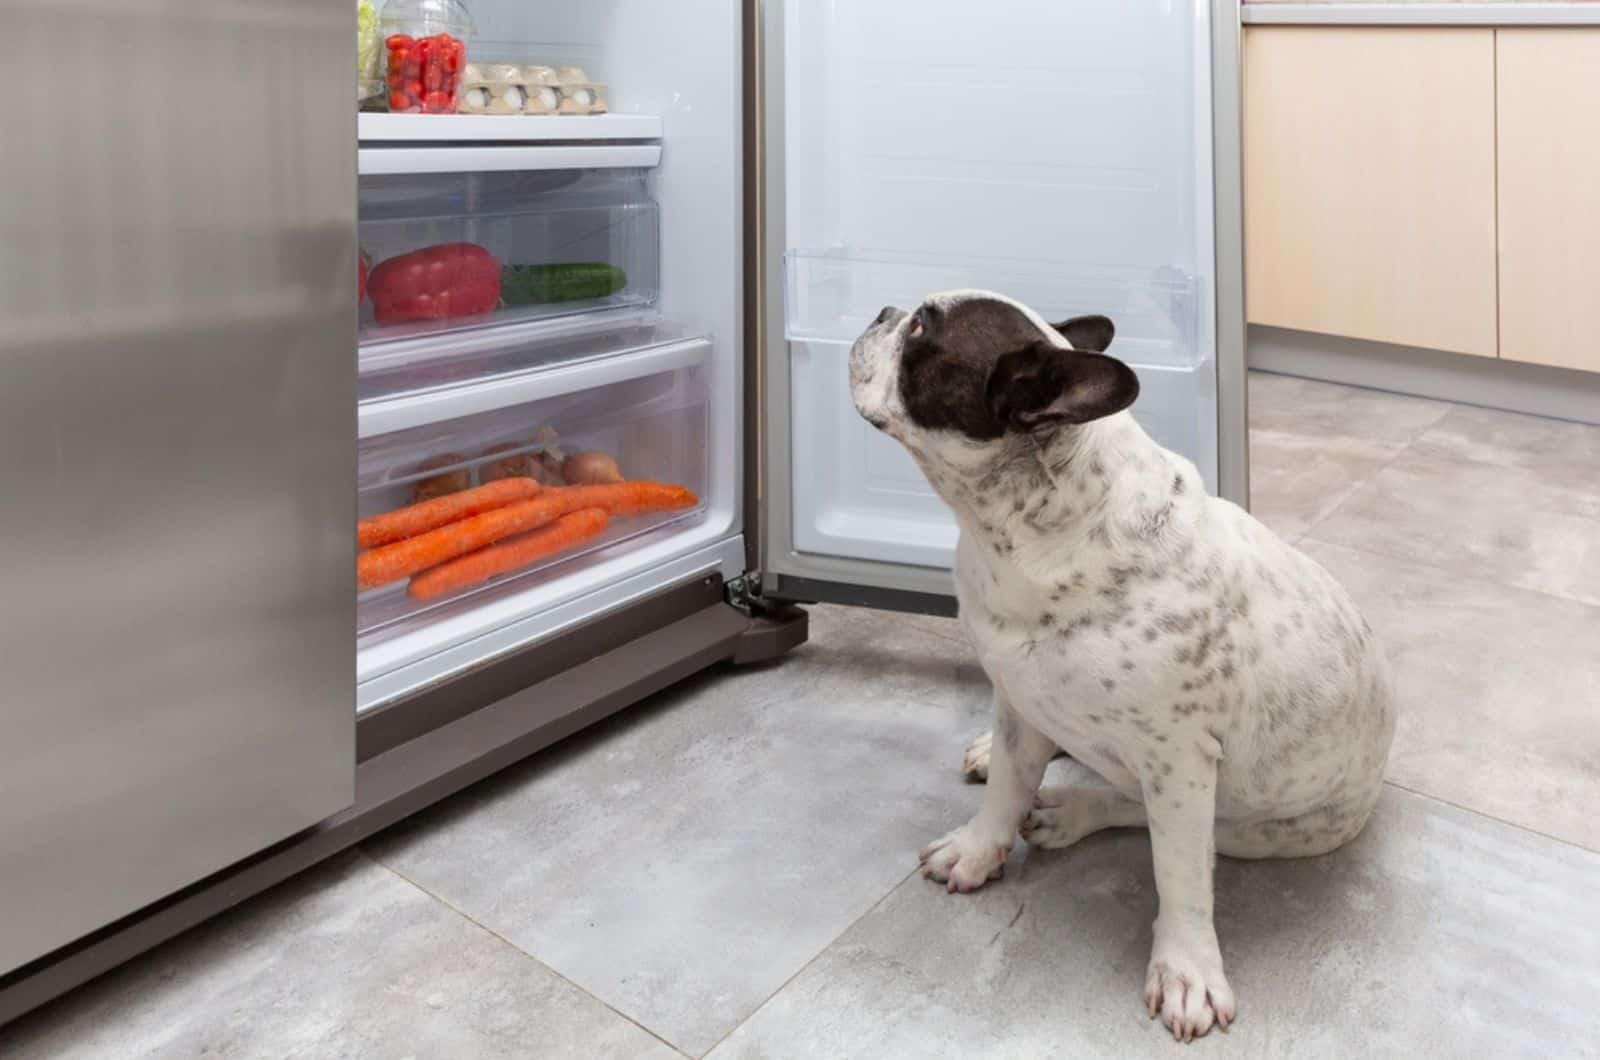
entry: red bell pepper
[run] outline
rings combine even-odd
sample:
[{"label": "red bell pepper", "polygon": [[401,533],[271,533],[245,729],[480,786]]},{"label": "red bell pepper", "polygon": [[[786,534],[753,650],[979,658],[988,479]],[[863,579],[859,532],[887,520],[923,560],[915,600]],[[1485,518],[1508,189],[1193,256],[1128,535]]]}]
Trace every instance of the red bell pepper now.
[{"label": "red bell pepper", "polygon": [[367,292],[373,303],[376,322],[383,323],[454,318],[493,310],[500,299],[500,263],[481,246],[468,243],[439,244],[387,259],[372,269],[367,281]]}]

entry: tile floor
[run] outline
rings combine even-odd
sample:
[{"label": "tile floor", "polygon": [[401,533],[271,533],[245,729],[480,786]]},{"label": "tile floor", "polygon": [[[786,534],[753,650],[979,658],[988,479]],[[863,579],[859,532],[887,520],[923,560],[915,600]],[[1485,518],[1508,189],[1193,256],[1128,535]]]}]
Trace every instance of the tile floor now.
[{"label": "tile floor", "polygon": [[[967,817],[980,796],[956,771],[964,742],[986,724],[987,686],[952,622],[819,607],[809,644],[775,667],[706,674],[548,751],[1,1031],[0,1057],[700,1057],[1172,1057],[1178,1050],[1138,1004],[1155,903],[1146,837],[1136,832],[1105,833],[1064,852],[1017,851],[1005,879],[974,896],[954,897],[912,875],[918,845]],[[1283,378],[1251,378],[1256,511],[1349,584],[1392,654],[1405,711],[1391,766],[1391,788],[1366,833],[1333,856],[1296,862],[1218,863],[1218,926],[1242,1013],[1234,1030],[1186,1047],[1198,1054],[1303,1057],[1600,1057],[1592,1012],[1600,986],[1600,553],[1600,429]]]}]

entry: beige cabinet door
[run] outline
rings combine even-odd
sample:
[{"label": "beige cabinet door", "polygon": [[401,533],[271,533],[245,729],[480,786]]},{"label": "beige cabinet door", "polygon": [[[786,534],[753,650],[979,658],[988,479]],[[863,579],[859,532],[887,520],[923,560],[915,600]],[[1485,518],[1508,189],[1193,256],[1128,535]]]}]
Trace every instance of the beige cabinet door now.
[{"label": "beige cabinet door", "polygon": [[1512,360],[1600,371],[1600,161],[1600,29],[1539,29],[1501,29],[1498,40],[1499,200],[1501,356]]},{"label": "beige cabinet door", "polygon": [[1245,36],[1245,203],[1247,310],[1250,322],[1493,357],[1497,351],[1495,249],[1495,30],[1483,28],[1250,27]]}]

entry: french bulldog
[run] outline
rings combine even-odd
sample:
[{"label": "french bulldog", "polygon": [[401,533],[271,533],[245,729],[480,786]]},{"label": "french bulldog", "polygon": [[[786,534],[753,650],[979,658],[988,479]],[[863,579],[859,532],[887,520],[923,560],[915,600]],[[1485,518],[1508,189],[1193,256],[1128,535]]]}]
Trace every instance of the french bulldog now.
[{"label": "french bulldog", "polygon": [[[852,397],[861,416],[905,446],[959,522],[955,577],[960,619],[994,688],[994,727],[968,750],[966,768],[988,780],[978,815],[920,852],[923,875],[962,893],[999,877],[1016,835],[1042,847],[1065,847],[1102,828],[1146,827],[1151,838],[1158,911],[1142,997],[1148,1011],[1183,1042],[1234,1021],[1237,1001],[1225,975],[1213,918],[1214,854],[1242,858],[1304,857],[1332,851],[1360,833],[1379,797],[1397,715],[1384,653],[1346,592],[1324,569],[1232,503],[1208,495],[1193,463],[1153,442],[1129,412],[1141,389],[1135,371],[1107,353],[1115,327],[1105,316],[1083,316],[1052,324],[1024,305],[989,291],[953,291],[932,296],[910,311],[888,306],[855,342],[848,359]],[[1070,756],[1068,783],[1040,789],[1047,763],[1061,751]]]}]

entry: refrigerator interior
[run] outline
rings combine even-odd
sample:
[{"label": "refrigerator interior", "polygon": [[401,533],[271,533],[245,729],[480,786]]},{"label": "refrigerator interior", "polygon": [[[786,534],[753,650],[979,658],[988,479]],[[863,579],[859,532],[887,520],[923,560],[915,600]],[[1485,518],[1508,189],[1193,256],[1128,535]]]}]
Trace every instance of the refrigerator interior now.
[{"label": "refrigerator interior", "polygon": [[[361,594],[358,606],[358,709],[371,709],[676,582],[714,572],[733,578],[744,566],[739,510],[742,380],[740,7],[734,0],[701,0],[663,5],[634,0],[560,4],[540,0],[471,0],[476,36],[502,56],[518,50],[528,61],[582,66],[607,88],[611,119],[591,126],[602,133],[621,115],[656,115],[661,121],[660,164],[638,169],[635,152],[567,136],[581,118],[514,117],[482,119],[497,137],[549,121],[564,122],[560,147],[514,146],[520,160],[512,172],[451,172],[428,156],[456,149],[476,167],[493,145],[409,142],[391,157],[415,160],[425,175],[395,174],[395,166],[362,178],[361,239],[376,260],[437,242],[478,242],[501,264],[608,263],[627,276],[617,291],[584,301],[524,305],[443,323],[374,321],[370,304],[362,308],[359,502],[363,515],[405,504],[427,477],[477,484],[493,461],[538,461],[548,448],[606,451],[629,479],[654,478],[688,486],[698,499],[691,509],[614,521],[600,539],[486,584],[419,604],[396,584]],[[597,160],[591,165],[570,162],[575,146]]]},{"label": "refrigerator interior", "polygon": [[849,345],[885,303],[911,307],[932,291],[993,288],[1031,305],[1050,319],[1104,312],[1117,324],[1112,353],[1136,367],[1143,389],[1133,413],[1158,441],[1190,457],[1216,490],[1216,422],[1208,6],[1196,0],[1093,0],[1061,6],[1002,0],[977,8],[947,0],[866,0],[854,4],[786,4],[783,96],[785,332],[790,344],[793,546],[800,552],[935,567],[952,565],[955,523],[903,449],[862,421],[849,404],[846,358]]}]

